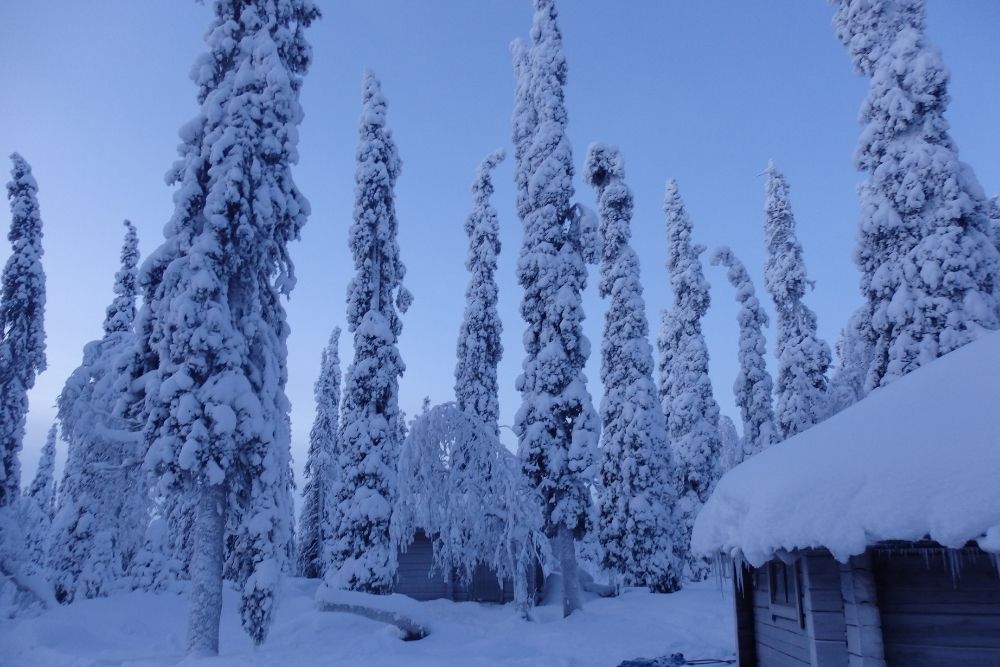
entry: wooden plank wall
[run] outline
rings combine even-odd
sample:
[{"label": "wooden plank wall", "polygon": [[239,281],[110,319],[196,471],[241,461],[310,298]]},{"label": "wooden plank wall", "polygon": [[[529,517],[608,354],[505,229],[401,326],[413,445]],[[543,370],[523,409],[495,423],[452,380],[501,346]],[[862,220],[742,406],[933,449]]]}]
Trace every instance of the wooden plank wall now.
[{"label": "wooden plank wall", "polygon": [[847,642],[839,563],[825,550],[809,550],[803,552],[799,561],[801,576],[805,630],[809,642],[810,664],[816,667],[842,667],[848,663]]},{"label": "wooden plank wall", "polygon": [[973,547],[951,552],[959,567],[949,568],[949,553],[943,549],[898,550],[882,548],[873,551],[874,573],[880,607],[886,663],[890,666],[924,667],[934,665],[962,666],[1000,665],[1000,577],[992,557]]},{"label": "wooden plank wall", "polygon": [[413,543],[409,545],[406,551],[401,551],[398,556],[397,578],[394,591],[419,600],[427,600],[450,597],[447,584],[439,573],[430,578],[433,561],[433,544],[422,532],[418,532],[415,536]]},{"label": "wooden plank wall", "polygon": [[848,659],[847,664],[851,667],[885,667],[881,620],[870,550],[864,554],[852,557],[848,563],[839,565],[847,635]]},{"label": "wooden plank wall", "polygon": [[[761,667],[810,667],[809,639],[800,623],[790,619],[774,615],[771,610],[767,566],[754,569],[753,584],[753,625],[757,663]],[[750,584],[750,578],[745,583]]]}]

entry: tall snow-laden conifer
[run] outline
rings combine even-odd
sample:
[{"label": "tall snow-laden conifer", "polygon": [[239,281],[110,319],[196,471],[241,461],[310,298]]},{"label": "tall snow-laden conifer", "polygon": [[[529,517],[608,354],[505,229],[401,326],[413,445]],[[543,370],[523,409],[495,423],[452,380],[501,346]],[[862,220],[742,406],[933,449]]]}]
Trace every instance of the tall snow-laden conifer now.
[{"label": "tall snow-laden conifer", "polygon": [[332,535],[330,517],[333,494],[340,477],[338,468],[339,408],[341,389],[341,374],[339,352],[340,327],[335,327],[326,348],[322,352],[320,375],[314,386],[314,395],[316,403],[316,414],[310,433],[310,444],[304,471],[303,504],[300,516],[298,535],[297,569],[301,576],[316,578],[323,576],[327,566],[325,545]]},{"label": "tall snow-laden conifer", "polygon": [[56,443],[58,428],[57,423],[53,423],[49,430],[43,447],[36,472],[31,484],[25,491],[25,495],[32,500],[51,523],[55,512],[56,492],[56,484],[54,474]]},{"label": "tall snow-laden conifer", "polygon": [[342,477],[338,488],[330,559],[337,569],[328,570],[326,581],[334,587],[376,593],[389,593],[395,576],[395,554],[390,537],[390,517],[396,491],[396,466],[402,438],[402,419],[398,403],[398,381],[406,369],[396,344],[403,327],[400,314],[406,311],[413,297],[401,284],[405,274],[397,240],[398,223],[394,203],[394,187],[402,166],[386,120],[387,104],[378,81],[370,71],[364,74],[355,188],[354,220],[348,233],[356,274],[349,285],[347,300],[348,329],[354,336],[354,358],[346,374],[341,427],[339,467]]},{"label": "tall snow-laden conifer", "polygon": [[582,331],[583,310],[580,297],[586,282],[586,261],[597,260],[596,235],[584,234],[580,210],[572,205],[572,151],[566,133],[567,115],[563,98],[567,70],[554,0],[535,0],[531,47],[525,59],[523,48],[514,50],[517,83],[513,123],[519,210],[524,232],[517,274],[524,291],[520,311],[528,327],[523,338],[526,355],[516,384],[523,401],[514,421],[524,472],[542,502],[545,527],[561,570],[564,616],[582,607],[574,543],[589,530],[590,496],[600,426],[582,371],[589,353],[589,343]]},{"label": "tall snow-laden conifer", "polygon": [[55,493],[54,464],[57,433],[57,424],[53,423],[46,438],[32,483],[25,491],[18,512],[24,534],[25,542],[24,546],[25,570],[33,574],[45,574],[48,580],[47,564],[52,522],[55,509]]},{"label": "tall snow-laden conifer", "polygon": [[712,264],[726,266],[728,280],[735,290],[740,309],[737,316],[739,327],[739,353],[740,371],[734,384],[736,403],[741,412],[743,432],[740,456],[730,466],[740,463],[743,458],[760,452],[776,440],[772,399],[773,382],[766,366],[766,343],[763,330],[768,324],[768,317],[757,297],[752,281],[744,265],[728,247],[720,247],[714,251],[710,259]]},{"label": "tall snow-laden conifer", "polygon": [[816,314],[801,301],[811,284],[807,277],[800,244],[795,233],[795,220],[790,206],[788,186],[784,176],[770,163],[767,173],[764,229],[767,254],[764,276],[767,289],[772,298],[777,316],[776,353],[778,368],[775,390],[775,421],[779,438],[785,440],[827,417],[827,372],[831,362],[829,345],[818,337]]},{"label": "tall snow-laden conifer", "polygon": [[673,479],[677,490],[678,500],[674,515],[675,547],[685,560],[689,576],[696,581],[708,575],[708,562],[690,555],[690,538],[695,517],[710,494],[721,472],[720,461],[719,408],[714,398],[708,370],[709,356],[700,323],[710,304],[709,288],[699,257],[704,248],[691,243],[692,223],[686,211],[675,182],[671,180],[667,183],[664,208],[666,217],[668,266],[674,299],[672,308],[664,320],[664,328],[660,337],[661,367],[666,373],[661,379],[664,405],[674,462]]},{"label": "tall snow-laden conifer", "polygon": [[137,324],[138,346],[130,361],[130,376],[142,380],[121,405],[123,413],[138,412],[145,422],[146,466],[159,472],[158,492],[167,497],[167,512],[193,506],[192,596],[188,630],[188,651],[195,654],[217,654],[225,543],[231,555],[231,571],[241,595],[241,617],[245,630],[258,645],[266,636],[282,571],[286,569],[292,529],[289,468],[289,405],[285,393],[288,328],[280,298],[294,287],[294,273],[287,245],[297,238],[309,212],[308,203],[296,188],[289,169],[298,160],[299,91],[312,54],[303,32],[319,14],[310,0],[215,0],[213,22],[205,38],[210,49],[197,60],[191,75],[199,89],[200,114],[181,129],[180,158],[168,174],[168,181],[177,184],[174,215],[165,230],[165,240],[144,265],[140,279],[146,299]]},{"label": "tall snow-laden conifer", "polygon": [[866,389],[879,387],[976,338],[983,331],[1000,327],[1000,255],[989,237],[988,202],[971,168],[960,161],[944,115],[949,100],[947,89],[949,76],[940,55],[924,35],[925,9],[923,0],[872,1],[868,0],[838,0],[834,22],[839,39],[847,46],[857,72],[870,78],[869,93],[859,113],[864,128],[855,155],[856,166],[869,174],[860,188],[861,222],[855,259],[861,271],[861,290],[870,308],[873,333],[873,362],[867,376]]},{"label": "tall snow-laden conifer", "polygon": [[671,464],[665,419],[658,402],[653,376],[653,362],[638,258],[630,244],[633,201],[631,190],[624,184],[624,162],[617,148],[594,143],[589,149],[584,169],[586,181],[596,189],[601,222],[602,250],[599,291],[608,302],[603,332],[601,376],[605,391],[600,410],[602,421],[599,482],[599,541],[603,548],[602,565],[627,586],[647,586],[657,593],[678,591],[682,564],[675,561],[669,520],[676,502],[676,489],[670,484]]},{"label": "tall snow-laden conifer", "polygon": [[11,244],[11,253],[3,270],[0,287],[0,508],[13,504],[21,495],[19,453],[22,447],[28,402],[27,393],[34,385],[36,376],[46,369],[44,325],[45,289],[45,275],[41,265],[42,249],[42,225],[37,198],[37,184],[27,163],[18,153],[9,156],[12,162],[11,179],[6,186],[12,216],[8,237]]},{"label": "tall snow-laden conifer", "polygon": [[58,399],[59,417],[67,447],[67,458],[56,516],[53,523],[50,555],[57,600],[70,602],[81,592],[87,597],[103,596],[112,592],[141,546],[146,526],[148,489],[139,468],[140,455],[137,435],[130,425],[112,414],[123,390],[118,378],[124,372],[123,357],[135,343],[133,330],[137,292],[138,241],[135,228],[129,221],[125,221],[126,232],[114,285],[114,299],[107,309],[103,325],[103,337],[84,346],[83,362],[68,378]]},{"label": "tall snow-laden conifer", "polygon": [[455,374],[455,394],[458,407],[481,420],[494,433],[498,432],[499,407],[497,367],[503,353],[501,340],[502,326],[497,309],[498,292],[495,276],[500,245],[497,212],[489,201],[494,189],[490,173],[504,157],[503,151],[496,151],[483,160],[478,169],[473,186],[473,209],[464,225],[470,244],[465,266],[471,274],[466,293],[466,305],[457,345],[457,362]]}]

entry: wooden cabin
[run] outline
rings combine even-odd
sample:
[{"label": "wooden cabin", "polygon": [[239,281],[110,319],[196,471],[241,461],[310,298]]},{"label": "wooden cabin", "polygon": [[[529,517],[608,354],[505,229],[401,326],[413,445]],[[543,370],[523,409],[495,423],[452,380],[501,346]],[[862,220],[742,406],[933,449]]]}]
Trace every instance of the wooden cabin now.
[{"label": "wooden cabin", "polygon": [[418,600],[449,599],[456,601],[469,601],[499,603],[513,602],[514,594],[513,580],[506,580],[501,586],[495,573],[481,563],[475,570],[471,581],[466,586],[454,581],[446,581],[442,573],[433,571],[433,541],[420,529],[414,534],[412,543],[398,553],[397,577],[394,592],[403,594]]},{"label": "wooden cabin", "polygon": [[692,548],[732,567],[739,666],[862,667],[1000,666],[1000,436],[1000,334],[990,334],[878,390],[836,416],[740,464],[722,478],[696,521]]}]

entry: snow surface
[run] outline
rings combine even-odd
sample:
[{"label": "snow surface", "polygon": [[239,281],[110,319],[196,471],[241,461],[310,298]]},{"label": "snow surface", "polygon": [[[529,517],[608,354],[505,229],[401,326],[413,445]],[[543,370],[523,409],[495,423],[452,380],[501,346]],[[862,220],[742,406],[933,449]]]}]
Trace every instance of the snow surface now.
[{"label": "snow surface", "polygon": [[752,566],[764,563],[777,551],[824,546],[842,562],[880,540],[917,540],[927,537],[951,548],[976,539],[984,549],[1000,553],[1000,486],[995,478],[1000,462],[1000,333],[991,333],[874,392],[838,415],[747,460],[724,476],[696,521],[692,548],[702,554],[722,553],[744,557]]},{"label": "snow surface", "polygon": [[679,651],[690,657],[731,657],[733,653],[732,599],[714,581],[694,584],[675,594],[655,595],[636,588],[617,598],[587,600],[583,611],[563,620],[561,606],[535,607],[536,622],[521,621],[511,607],[444,601],[418,602],[400,595],[384,596],[352,595],[379,601],[379,607],[393,609],[429,626],[431,634],[423,640],[403,643],[394,627],[354,615],[318,611],[314,599],[318,580],[287,579],[267,641],[257,650],[239,624],[239,594],[226,585],[219,657],[206,659],[184,658],[188,595],[136,592],[105,598],[80,600],[33,617],[0,622],[0,657],[22,667],[108,665],[209,665],[216,667],[267,665],[344,665],[426,667],[447,665],[484,666],[611,667],[628,658],[657,656]]}]

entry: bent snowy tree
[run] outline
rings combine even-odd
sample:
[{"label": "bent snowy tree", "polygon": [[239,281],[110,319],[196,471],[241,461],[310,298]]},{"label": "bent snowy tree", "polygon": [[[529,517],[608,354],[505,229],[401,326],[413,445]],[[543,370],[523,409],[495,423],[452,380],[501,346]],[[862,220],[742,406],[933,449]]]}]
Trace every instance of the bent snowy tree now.
[{"label": "bent snowy tree", "polygon": [[515,608],[526,618],[533,601],[529,591],[528,573],[540,562],[547,565],[549,558],[541,517],[535,497],[522,475],[516,458],[500,443],[490,426],[452,402],[428,409],[413,420],[399,456],[398,473],[398,497],[393,512],[391,530],[395,547],[406,549],[419,529],[433,540],[435,570],[460,585],[470,583],[477,565],[486,565],[500,581],[513,580]]}]

